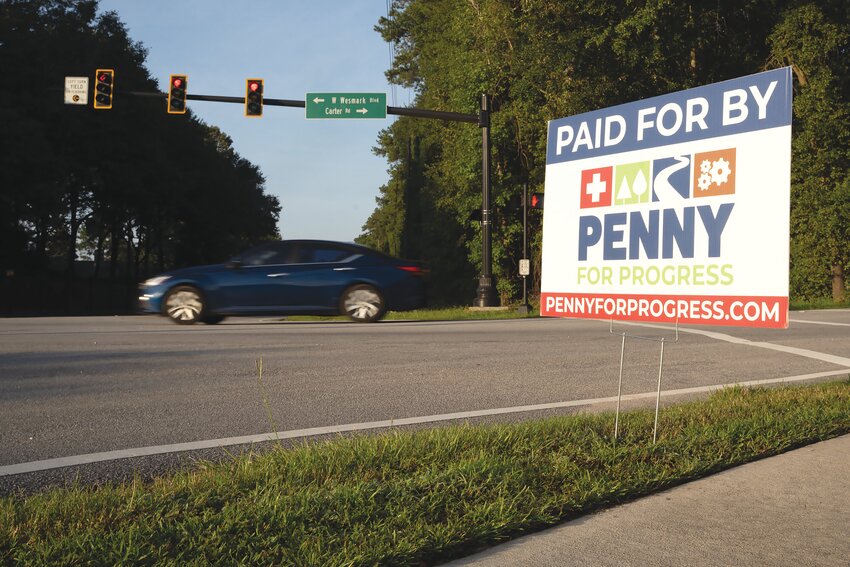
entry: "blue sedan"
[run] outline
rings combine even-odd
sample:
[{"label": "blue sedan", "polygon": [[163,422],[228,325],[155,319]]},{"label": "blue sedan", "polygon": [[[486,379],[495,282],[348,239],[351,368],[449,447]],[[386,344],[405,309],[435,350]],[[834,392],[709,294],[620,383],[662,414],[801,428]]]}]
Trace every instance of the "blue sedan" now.
[{"label": "blue sedan", "polygon": [[217,323],[229,315],[328,315],[345,314],[358,323],[378,321],[388,310],[403,311],[423,307],[425,300],[425,276],[428,270],[421,262],[398,259],[369,248],[354,244],[313,240],[270,241],[240,254],[224,264],[187,268],[163,273],[140,284],[139,304],[141,312],[161,314],[180,324]]}]

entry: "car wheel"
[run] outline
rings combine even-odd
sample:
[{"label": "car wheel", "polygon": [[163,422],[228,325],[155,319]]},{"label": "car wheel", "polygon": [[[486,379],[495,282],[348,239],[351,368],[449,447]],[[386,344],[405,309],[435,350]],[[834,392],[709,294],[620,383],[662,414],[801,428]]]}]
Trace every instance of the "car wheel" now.
[{"label": "car wheel", "polygon": [[341,309],[343,313],[356,322],[371,322],[379,320],[384,315],[386,310],[384,300],[382,296],[378,290],[372,286],[364,284],[349,287],[344,293],[341,300]]},{"label": "car wheel", "polygon": [[165,314],[173,321],[180,324],[193,324],[201,320],[204,309],[204,302],[200,293],[196,288],[188,286],[178,286],[169,292],[165,300]]}]

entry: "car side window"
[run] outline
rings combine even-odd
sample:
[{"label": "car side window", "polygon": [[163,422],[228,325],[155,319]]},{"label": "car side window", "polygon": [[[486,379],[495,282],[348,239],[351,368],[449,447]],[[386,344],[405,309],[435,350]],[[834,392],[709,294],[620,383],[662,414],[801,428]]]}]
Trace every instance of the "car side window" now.
[{"label": "car side window", "polygon": [[351,256],[352,256],[352,252],[344,249],[329,247],[316,247],[309,250],[307,255],[308,259],[305,262],[314,263],[333,263],[342,261]]},{"label": "car side window", "polygon": [[250,266],[272,265],[288,263],[293,263],[292,259],[296,251],[293,246],[281,245],[277,243],[273,243],[267,246],[253,250],[247,253],[241,258],[243,265]]},{"label": "car side window", "polygon": [[240,259],[243,265],[250,266],[293,264],[338,263],[359,256],[357,252],[344,248],[340,248],[328,245],[303,245],[277,242],[273,242],[245,253]]}]

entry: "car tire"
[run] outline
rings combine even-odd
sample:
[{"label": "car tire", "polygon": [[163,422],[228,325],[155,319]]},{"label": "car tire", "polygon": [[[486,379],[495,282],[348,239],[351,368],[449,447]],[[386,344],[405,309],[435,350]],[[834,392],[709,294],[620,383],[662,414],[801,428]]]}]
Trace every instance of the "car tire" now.
[{"label": "car tire", "polygon": [[383,317],[386,311],[386,307],[384,299],[380,292],[373,286],[366,284],[359,284],[347,288],[343,294],[340,301],[340,309],[342,313],[346,315],[355,322],[361,322],[365,323],[377,321]]},{"label": "car tire", "polygon": [[203,297],[198,289],[190,286],[179,286],[169,291],[164,301],[164,314],[177,324],[194,324],[203,320],[204,316],[205,304]]}]

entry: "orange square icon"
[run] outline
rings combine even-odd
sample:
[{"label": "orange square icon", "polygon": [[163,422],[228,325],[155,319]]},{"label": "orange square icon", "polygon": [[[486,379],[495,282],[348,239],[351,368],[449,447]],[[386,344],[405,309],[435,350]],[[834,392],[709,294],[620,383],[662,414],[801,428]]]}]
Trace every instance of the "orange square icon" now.
[{"label": "orange square icon", "polygon": [[695,154],[693,172],[693,197],[701,197],[735,194],[736,165],[736,148],[727,149]]}]

